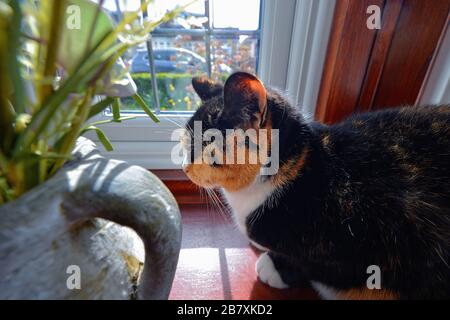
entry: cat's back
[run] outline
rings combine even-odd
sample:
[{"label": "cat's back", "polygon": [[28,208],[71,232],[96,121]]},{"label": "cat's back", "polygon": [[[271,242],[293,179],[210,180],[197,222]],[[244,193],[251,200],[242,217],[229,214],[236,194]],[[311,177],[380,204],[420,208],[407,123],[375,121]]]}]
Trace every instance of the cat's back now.
[{"label": "cat's back", "polygon": [[[438,219],[450,227],[450,106],[438,107],[402,108],[356,115],[337,125],[328,127],[321,135],[322,147],[327,154],[328,162],[330,199],[351,211],[358,212],[364,208],[371,208],[377,216],[384,213],[392,217],[398,216],[397,213],[406,211],[421,217],[425,213],[433,216],[432,220]],[[445,216],[444,221],[440,220]]]},{"label": "cat's back", "polygon": [[436,234],[436,230],[440,230],[439,237],[443,237],[448,249],[448,229],[450,225],[450,106],[438,106],[440,107],[402,108],[356,115],[337,125],[326,128],[321,135],[322,145],[329,158],[330,186],[330,198],[341,206],[354,213],[368,211],[374,216],[383,216],[394,224],[406,218],[411,224],[423,225],[422,232],[429,234]]},{"label": "cat's back", "polygon": [[409,169],[413,175],[415,170],[426,169],[450,173],[450,104],[445,106],[411,107],[392,109],[355,115],[339,124],[327,128],[321,135],[321,140],[325,150],[330,155],[341,161],[344,166],[361,165],[371,167],[381,164],[386,169],[395,167],[396,164],[411,165]]},{"label": "cat's back", "polygon": [[440,106],[407,107],[370,112],[355,115],[342,123],[344,129],[357,131],[368,137],[378,138],[380,136],[384,136],[393,140],[400,140],[404,137],[411,137],[418,138],[418,143],[431,136],[438,136],[448,141],[450,138],[450,105],[444,105]]},{"label": "cat's back", "polygon": [[387,141],[401,140],[405,137],[413,137],[418,138],[422,137],[419,142],[427,137],[434,136],[440,136],[444,141],[450,139],[450,105],[444,105],[442,106],[407,107],[355,114],[342,122],[329,128],[330,133],[342,133],[344,138],[346,134],[358,134],[370,140],[372,139],[377,140],[382,136]]}]

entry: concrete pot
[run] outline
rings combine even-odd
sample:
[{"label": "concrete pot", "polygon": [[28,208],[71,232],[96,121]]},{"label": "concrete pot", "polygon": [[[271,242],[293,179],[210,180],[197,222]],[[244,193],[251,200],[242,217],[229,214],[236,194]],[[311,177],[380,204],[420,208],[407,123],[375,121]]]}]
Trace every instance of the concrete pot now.
[{"label": "concrete pot", "polygon": [[125,162],[107,159],[101,156],[91,141],[81,137],[74,152],[75,160],[70,161],[51,179],[15,200],[0,207],[0,299],[166,299],[169,294],[177,264],[181,240],[181,220],[177,204],[172,194],[158,178],[141,167],[131,166]]}]

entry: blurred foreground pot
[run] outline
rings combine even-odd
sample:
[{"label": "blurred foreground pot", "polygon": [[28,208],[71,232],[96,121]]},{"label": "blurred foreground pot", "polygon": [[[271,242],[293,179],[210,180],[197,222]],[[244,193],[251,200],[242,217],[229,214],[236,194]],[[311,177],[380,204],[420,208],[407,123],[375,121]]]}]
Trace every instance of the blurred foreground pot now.
[{"label": "blurred foreground pot", "polygon": [[178,260],[181,238],[181,221],[178,206],[172,194],[158,178],[141,167],[131,166],[124,162],[107,159],[101,156],[91,141],[81,137],[74,152],[76,159],[70,162],[51,179],[15,200],[0,207],[0,299],[166,299],[169,294]]}]

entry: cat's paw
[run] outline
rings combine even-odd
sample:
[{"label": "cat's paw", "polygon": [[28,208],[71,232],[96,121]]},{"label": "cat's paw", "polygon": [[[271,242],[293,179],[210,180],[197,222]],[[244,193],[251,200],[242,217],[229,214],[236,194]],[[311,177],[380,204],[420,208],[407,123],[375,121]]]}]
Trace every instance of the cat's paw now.
[{"label": "cat's paw", "polygon": [[282,279],[279,273],[276,269],[271,257],[270,257],[267,252],[261,254],[258,259],[256,263],[256,272],[260,280],[264,283],[274,288],[281,289],[285,289],[289,287]]}]

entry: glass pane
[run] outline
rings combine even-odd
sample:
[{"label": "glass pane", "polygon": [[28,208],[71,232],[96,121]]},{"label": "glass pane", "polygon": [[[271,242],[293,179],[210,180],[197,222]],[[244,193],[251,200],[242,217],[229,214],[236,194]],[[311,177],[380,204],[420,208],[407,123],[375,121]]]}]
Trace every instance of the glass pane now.
[{"label": "glass pane", "polygon": [[[161,25],[153,31],[152,42],[159,101],[161,111],[188,111],[197,109],[200,102],[191,85],[191,80],[193,76],[207,73],[207,67],[205,59],[205,44],[204,35],[201,31],[208,20],[205,16],[205,6],[204,1],[197,1],[190,5],[176,18]],[[149,62],[146,44],[129,54],[128,62],[132,77],[138,88],[138,92],[148,105],[154,106]],[[183,5],[190,1],[184,0],[155,0],[149,7],[148,12],[149,20],[156,21],[168,11],[173,9],[178,5]],[[139,110],[138,106],[132,98],[122,99],[122,109],[128,111]],[[199,29],[200,33],[196,35],[190,35],[182,32]]]},{"label": "glass pane", "polygon": [[[140,0],[104,0],[103,3],[103,8],[108,11],[109,14],[112,19],[117,23],[123,18],[123,13],[126,12],[133,12],[139,9],[140,5]],[[101,1],[99,0],[93,0],[94,2],[98,3]]]},{"label": "glass pane", "polygon": [[[153,110],[155,109],[153,101],[152,86],[146,44],[140,46],[136,49],[127,51],[122,57],[126,66],[129,68],[132,78],[136,84],[138,93]],[[121,109],[125,111],[137,111],[141,112],[142,110],[133,98],[126,97],[121,99],[122,102]]]},{"label": "glass pane", "polygon": [[211,40],[212,72],[212,79],[224,82],[230,74],[236,71],[246,71],[252,73],[256,73],[256,69],[258,56],[258,48],[259,44],[258,39],[250,36],[228,35],[223,35],[219,36],[213,36]]},{"label": "glass pane", "polygon": [[[195,110],[200,102],[191,85],[191,80],[193,76],[206,74],[207,67],[205,59],[205,43],[202,36],[196,37],[185,35],[186,36],[166,37],[153,37],[152,41],[154,56],[154,61],[160,107],[160,111],[186,111]],[[140,47],[132,53],[128,52],[125,55],[130,58],[125,62],[129,67],[131,75],[137,86],[138,92],[149,106],[154,106],[153,100],[152,85],[148,55],[146,46]],[[124,98],[122,101],[122,109],[128,111],[141,110],[132,98]]]},{"label": "glass pane", "polygon": [[212,0],[211,3],[212,8],[211,15],[212,24],[213,28],[232,28],[242,30],[256,30],[259,28],[260,0]]},{"label": "glass pane", "polygon": [[[160,25],[157,29],[158,30],[162,28],[167,29],[184,29],[188,30],[197,29],[203,29],[208,20],[205,14],[205,5],[204,1],[196,1],[190,5],[174,19]],[[148,9],[148,15],[150,19],[154,21],[164,15],[167,11],[172,10],[177,6],[185,5],[191,1],[189,0],[154,0]]]},{"label": "glass pane", "polygon": [[203,75],[207,74],[207,66],[205,56],[205,43],[204,36],[200,35],[179,35],[177,36],[156,36],[152,38],[154,52],[155,68],[158,86],[158,91],[161,111],[188,111],[196,109],[199,101],[191,85],[192,76]]},{"label": "glass pane", "polygon": [[[224,82],[232,72],[240,70],[256,73],[258,54],[259,39],[257,35],[240,35],[234,31],[245,30],[258,30],[259,22],[260,0],[209,0],[211,21],[205,16],[205,1],[200,0],[191,5],[176,18],[163,24],[152,32],[152,42],[160,111],[195,111],[200,102],[192,87],[191,82],[192,76],[207,75],[208,69],[206,54],[205,30],[210,22],[213,33],[210,40],[211,64],[211,78]],[[127,52],[124,58],[125,62],[129,67],[139,93],[150,107],[154,107],[154,100],[152,94],[152,85],[147,48],[145,44],[131,52]],[[154,0],[148,11],[149,18],[153,21],[178,5],[186,4],[189,0]],[[127,98],[122,100],[122,109],[130,111],[141,110],[132,98]],[[106,0],[113,12],[116,7],[116,0]],[[128,1],[128,7],[138,5],[140,0]],[[126,7],[122,0],[117,0],[122,10]],[[240,8],[235,10],[229,8]]]}]

